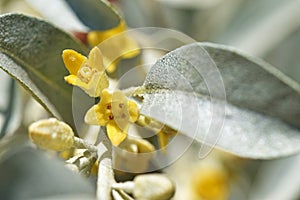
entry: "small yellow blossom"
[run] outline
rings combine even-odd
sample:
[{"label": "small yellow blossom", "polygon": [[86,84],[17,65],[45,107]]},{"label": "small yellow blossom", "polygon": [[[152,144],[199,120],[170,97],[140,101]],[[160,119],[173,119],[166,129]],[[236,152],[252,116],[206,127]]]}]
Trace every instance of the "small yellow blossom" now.
[{"label": "small yellow blossom", "polygon": [[124,94],[119,90],[113,93],[109,93],[107,89],[103,89],[100,102],[88,110],[85,117],[85,122],[92,125],[99,125],[107,127],[107,134],[113,145],[117,146],[126,138],[129,127],[130,122],[135,122],[138,118],[139,114],[139,110],[137,105],[133,100],[128,100]]},{"label": "small yellow blossom", "polygon": [[204,164],[198,168],[196,173],[194,173],[192,182],[194,191],[196,196],[195,199],[216,200],[224,200],[228,199],[229,189],[229,180],[227,172],[223,167],[216,166],[209,163],[205,163],[207,164]]},{"label": "small yellow blossom", "polygon": [[78,86],[83,89],[86,93],[92,97],[96,97],[100,96],[103,89],[107,88],[109,84],[108,79],[105,73],[105,70],[103,66],[103,58],[100,50],[95,46],[90,52],[88,58],[84,56],[73,50],[68,49],[63,51],[62,57],[66,67],[70,73],[70,75],[65,77],[65,80],[70,84]]},{"label": "small yellow blossom", "polygon": [[149,168],[150,161],[154,158],[156,152],[155,151],[155,147],[148,141],[144,139],[136,137],[132,137],[128,136],[119,146],[119,150],[113,152],[113,163],[116,169],[120,171],[126,172],[141,173],[146,172]]},{"label": "small yellow blossom", "polygon": [[165,149],[169,142],[170,138],[171,138],[176,135],[177,132],[169,127],[167,126],[165,126],[157,133],[159,145],[162,150],[166,150]]},{"label": "small yellow blossom", "polygon": [[103,59],[105,66],[109,66],[106,69],[108,73],[113,73],[116,69],[117,64],[120,59],[127,59],[132,58],[138,55],[140,51],[138,45],[134,40],[127,36],[124,32],[127,29],[125,21],[121,21],[119,25],[111,29],[103,31],[92,31],[88,33],[87,38],[88,44],[91,46],[98,46],[102,52],[106,52]]}]

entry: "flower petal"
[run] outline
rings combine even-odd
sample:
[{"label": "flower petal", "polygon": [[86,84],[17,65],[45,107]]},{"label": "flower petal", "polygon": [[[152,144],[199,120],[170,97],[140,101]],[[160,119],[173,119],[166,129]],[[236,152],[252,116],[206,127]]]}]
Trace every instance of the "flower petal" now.
[{"label": "flower petal", "polygon": [[127,59],[132,58],[136,56],[140,53],[140,49],[137,43],[133,39],[129,37],[124,34],[122,35],[124,35],[121,41],[125,43],[123,46],[125,47],[121,53],[122,53],[122,57],[123,59]]},{"label": "flower petal", "polygon": [[101,51],[105,53],[103,57],[104,66],[106,66],[107,73],[112,73],[115,71],[119,61],[123,58],[124,59],[132,58],[136,56],[140,53],[140,49],[136,41],[129,37],[125,32],[127,28],[125,22],[121,21],[119,25],[112,29],[104,31],[93,31],[89,32],[87,37],[88,43],[92,46],[98,46]]},{"label": "flower petal", "polygon": [[106,119],[104,114],[102,110],[99,106],[100,105],[95,105],[89,109],[86,114],[84,119],[87,124],[94,125],[98,125],[105,126],[107,124],[108,120]]},{"label": "flower petal", "polygon": [[126,30],[126,23],[123,21],[121,21],[118,26],[115,27],[111,29],[103,31],[92,31],[88,33],[87,38],[88,44],[91,46],[96,46],[103,41]]},{"label": "flower petal", "polygon": [[70,74],[75,75],[77,75],[77,73],[80,68],[84,63],[87,59],[86,57],[73,50],[69,49],[65,49],[67,50],[64,50],[62,56],[64,63]]},{"label": "flower petal", "polygon": [[94,97],[99,97],[104,89],[108,88],[109,84],[109,82],[106,74],[104,73],[106,72],[100,72],[102,73],[97,73],[93,75],[91,79],[86,88],[82,88],[89,96]]},{"label": "flower petal", "polygon": [[107,58],[104,58],[103,60],[107,67],[106,66],[106,71],[110,74],[116,71],[118,63],[119,63],[119,59],[115,60],[116,61],[110,62],[111,61]]},{"label": "flower petal", "polygon": [[75,75],[70,75],[65,77],[64,76],[65,81],[69,83],[70,84],[80,87],[81,89],[85,89],[88,88],[88,84],[87,84],[83,82]]},{"label": "flower petal", "polygon": [[112,112],[114,116],[114,119],[116,123],[120,129],[124,129],[128,126],[129,122],[129,118],[130,118],[128,110],[128,101],[126,96],[119,90],[118,90],[114,92],[112,96]]},{"label": "flower petal", "polygon": [[75,85],[77,80],[77,76],[75,75],[67,75],[69,76],[65,76],[64,79],[66,82],[72,85]]},{"label": "flower petal", "polygon": [[108,137],[113,145],[116,146],[117,146],[123,141],[124,141],[127,136],[127,133],[123,131],[113,122],[107,124],[107,131]]},{"label": "flower petal", "polygon": [[139,116],[139,110],[138,106],[134,101],[130,100],[128,102],[128,109],[130,117],[130,119],[129,117],[130,122],[134,122],[137,121],[137,120]]},{"label": "flower petal", "polygon": [[112,102],[112,94],[106,89],[105,88],[102,92],[101,97],[100,104],[104,106],[107,104]]},{"label": "flower petal", "polygon": [[99,48],[98,47],[94,47],[90,52],[88,58],[88,64],[90,67],[95,68],[100,71],[104,71],[103,62],[103,57],[101,52]]},{"label": "flower petal", "polygon": [[157,134],[159,142],[159,145],[162,150],[165,150],[165,147],[168,145],[169,137],[168,135],[161,131],[160,130]]},{"label": "flower petal", "polygon": [[155,147],[148,141],[144,139],[136,137],[131,137],[129,134],[126,139],[119,147],[127,151],[134,153],[153,153],[152,155],[156,154],[155,153]]}]

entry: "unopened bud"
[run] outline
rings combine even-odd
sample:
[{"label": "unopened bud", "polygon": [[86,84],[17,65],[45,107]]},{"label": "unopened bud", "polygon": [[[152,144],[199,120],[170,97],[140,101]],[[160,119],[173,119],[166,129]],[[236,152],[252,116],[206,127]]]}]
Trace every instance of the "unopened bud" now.
[{"label": "unopened bud", "polygon": [[54,118],[52,118],[48,119],[40,120],[31,124],[28,129],[29,131],[29,136],[32,141],[41,148],[46,149],[48,149],[58,151],[63,151],[68,149],[72,147],[74,142],[74,134],[72,129],[69,125]]},{"label": "unopened bud", "polygon": [[169,178],[164,175],[160,174],[147,174],[149,175],[144,175],[136,176],[134,180],[135,187],[133,193],[134,197],[138,200],[145,200],[143,199],[152,200],[168,200],[173,196],[175,191],[175,187],[173,183]]},{"label": "unopened bud", "polygon": [[167,176],[160,174],[147,174],[145,175],[140,175],[135,177],[133,181],[130,181],[122,183],[114,183],[112,186],[113,189],[122,190],[133,195],[136,200],[169,200],[173,196],[175,192],[175,188],[174,184]]}]

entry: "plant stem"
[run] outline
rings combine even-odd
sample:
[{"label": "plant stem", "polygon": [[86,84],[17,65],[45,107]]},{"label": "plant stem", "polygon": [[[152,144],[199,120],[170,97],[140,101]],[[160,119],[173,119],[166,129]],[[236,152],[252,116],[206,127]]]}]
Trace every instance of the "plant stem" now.
[{"label": "plant stem", "polygon": [[137,90],[138,89],[141,87],[128,87],[130,88],[123,89],[122,92],[124,95],[128,97],[133,96],[133,95]]},{"label": "plant stem", "polygon": [[129,195],[122,190],[114,190],[113,188],[112,193],[112,194],[114,198],[114,200],[134,200],[133,198],[129,196]]},{"label": "plant stem", "polygon": [[98,170],[97,191],[97,199],[100,200],[112,200],[111,193],[111,185],[116,182],[114,178],[114,175],[112,165],[112,145],[105,134],[102,134],[103,138],[102,142],[98,145],[98,149],[99,163]]},{"label": "plant stem", "polygon": [[91,152],[97,152],[98,148],[97,150],[97,147],[88,143],[84,140],[80,138],[76,137],[74,137],[74,147],[80,149],[87,149]]}]

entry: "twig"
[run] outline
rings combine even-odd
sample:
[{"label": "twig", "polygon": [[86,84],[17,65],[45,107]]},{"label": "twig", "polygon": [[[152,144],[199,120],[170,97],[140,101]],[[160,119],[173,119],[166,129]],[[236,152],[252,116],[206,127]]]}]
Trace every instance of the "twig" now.
[{"label": "twig", "polygon": [[112,146],[105,133],[100,135],[104,136],[102,141],[98,146],[98,151],[99,163],[98,170],[97,191],[97,199],[100,200],[112,200],[111,191],[111,185],[116,182],[114,178],[114,175],[112,165]]},{"label": "twig", "polygon": [[133,96],[133,95],[136,91],[136,90],[140,88],[141,87],[128,87],[130,88],[123,89],[122,92],[124,95],[128,97]]},{"label": "twig", "polygon": [[[114,189],[111,191],[117,193],[118,193],[118,194],[122,199],[123,200],[135,200],[126,193],[122,190],[116,190]],[[116,196],[115,198],[114,193],[113,194],[113,195],[115,199],[116,200]]]},{"label": "twig", "polygon": [[88,143],[84,140],[80,138],[76,137],[74,137],[74,147],[75,147],[79,149],[87,149],[92,152],[97,152],[98,148],[97,150],[97,147]]},{"label": "twig", "polygon": [[124,198],[122,198],[122,197],[116,190],[112,190],[112,195],[114,199],[115,200],[124,200]]}]

